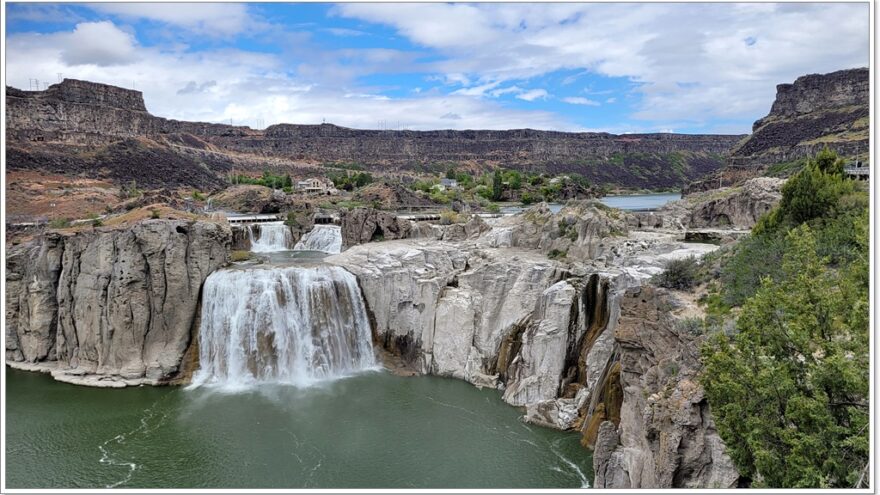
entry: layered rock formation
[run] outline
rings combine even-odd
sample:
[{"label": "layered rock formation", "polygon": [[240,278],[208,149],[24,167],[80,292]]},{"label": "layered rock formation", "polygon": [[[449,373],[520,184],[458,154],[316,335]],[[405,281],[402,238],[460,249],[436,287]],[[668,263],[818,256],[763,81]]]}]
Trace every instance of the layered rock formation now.
[{"label": "layered rock formation", "polygon": [[[50,169],[59,172],[95,173],[98,169],[92,155],[97,151],[104,154],[104,160],[115,164],[103,173],[119,181],[136,180],[143,185],[183,185],[208,189],[219,186],[220,176],[234,168],[238,170],[289,167],[298,162],[356,162],[384,170],[422,170],[442,162],[451,162],[547,171],[581,173],[595,183],[611,183],[635,187],[677,187],[719,168],[726,153],[742,136],[712,135],[572,133],[530,130],[490,131],[380,131],[349,129],[332,125],[275,125],[263,130],[218,124],[182,122],[149,115],[140,92],[90,82],[67,79],[42,91],[23,91],[7,87],[7,135],[12,153],[10,167]],[[152,169],[167,161],[176,164],[153,174]],[[150,155],[163,160],[147,160]]]},{"label": "layered rock formation", "polygon": [[[776,173],[786,165],[817,153],[827,146],[845,158],[867,161],[869,148],[869,71],[866,67],[823,74],[813,74],[800,77],[791,84],[777,85],[777,94],[769,114],[754,123],[752,134],[733,147],[724,169],[720,171],[722,186],[739,185],[745,180],[767,172]],[[684,194],[720,187],[718,174],[714,174],[700,181],[696,181],[683,190]]]},{"label": "layered rock formation", "polygon": [[[619,413],[599,424],[593,460],[596,488],[736,488],[740,476],[731,460],[724,452],[724,444],[717,432],[703,390],[698,381],[700,368],[699,349],[704,337],[679,322],[683,304],[672,294],[662,289],[647,286],[628,290],[622,299],[620,318],[613,338],[619,351],[609,362],[622,395],[619,401]],[[591,417],[586,422],[596,424]]]},{"label": "layered rock formation", "polygon": [[869,72],[866,68],[839,71],[823,75],[815,74],[800,77],[791,84],[781,84],[777,86],[777,96],[768,115],[754,123],[752,135],[733,149],[729,161],[731,166],[758,166],[790,161],[814,154],[826,146],[846,157],[867,155],[868,149],[869,85]]},{"label": "layered rock formation", "polygon": [[32,242],[11,247],[7,259],[6,359],[8,364],[22,368],[49,371],[59,380],[98,386],[122,386],[140,383],[160,383],[174,377],[180,370],[181,361],[191,339],[192,329],[199,307],[200,289],[207,275],[226,262],[231,236],[228,228],[216,223],[148,220],[124,230],[96,230],[67,235],[49,233]]}]

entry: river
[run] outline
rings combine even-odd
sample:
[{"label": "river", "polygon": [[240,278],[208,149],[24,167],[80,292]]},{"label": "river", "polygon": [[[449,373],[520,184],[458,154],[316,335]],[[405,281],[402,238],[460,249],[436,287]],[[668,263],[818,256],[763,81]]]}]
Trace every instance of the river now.
[{"label": "river", "polygon": [[502,402],[498,391],[477,388],[459,380],[430,377],[399,377],[384,371],[371,371],[305,388],[264,384],[237,393],[224,393],[211,388],[143,387],[120,389],[96,389],[55,382],[49,376],[7,369],[7,433],[6,477],[8,488],[162,488],[482,488],[577,488],[592,482],[591,453],[579,445],[579,434],[523,424],[520,411]]},{"label": "river", "polygon": [[655,194],[614,195],[600,198],[600,201],[606,205],[611,207],[629,211],[636,211],[655,210],[672,201],[676,201],[682,198],[680,193],[657,193]]}]

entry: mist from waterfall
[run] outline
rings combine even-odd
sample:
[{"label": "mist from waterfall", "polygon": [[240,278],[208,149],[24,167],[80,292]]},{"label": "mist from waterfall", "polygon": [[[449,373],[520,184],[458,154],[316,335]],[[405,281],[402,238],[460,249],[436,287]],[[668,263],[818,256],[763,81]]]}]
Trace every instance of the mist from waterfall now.
[{"label": "mist from waterfall", "polygon": [[[252,252],[271,252],[289,250],[292,243],[292,236],[290,230],[284,223],[279,221],[250,225],[247,226],[250,243]],[[255,226],[258,227],[258,236],[255,232]]]},{"label": "mist from waterfall", "polygon": [[321,251],[331,254],[336,254],[341,252],[342,244],[341,227],[333,225],[315,225],[312,230],[304,235],[299,242],[298,241],[293,249],[298,250]]},{"label": "mist from waterfall", "polygon": [[200,367],[193,379],[193,386],[213,384],[235,389],[259,383],[278,383],[307,386],[321,380],[336,378],[375,367],[375,357],[372,349],[370,324],[355,276],[340,267],[321,266],[317,267],[292,267],[219,270],[211,274],[205,282],[199,334]]}]

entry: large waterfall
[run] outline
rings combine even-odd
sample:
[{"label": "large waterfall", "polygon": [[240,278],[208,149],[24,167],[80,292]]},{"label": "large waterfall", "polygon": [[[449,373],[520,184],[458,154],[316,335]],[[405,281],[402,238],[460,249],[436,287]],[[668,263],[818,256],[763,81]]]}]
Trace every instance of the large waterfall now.
[{"label": "large waterfall", "polygon": [[269,252],[286,250],[290,249],[292,238],[290,230],[284,223],[279,221],[259,224],[255,224],[259,229],[259,235],[256,236],[254,230],[255,225],[248,225],[248,232],[249,238],[251,245],[251,251],[256,252]]},{"label": "large waterfall", "polygon": [[295,250],[302,250],[321,251],[332,254],[340,253],[342,245],[341,227],[332,225],[315,225],[311,231],[304,235],[300,241],[294,247]]},{"label": "large waterfall", "polygon": [[211,384],[238,387],[260,382],[267,382],[308,385],[318,380],[342,376],[375,366],[369,321],[355,276],[339,267],[319,266],[215,271],[205,281],[199,337],[200,368],[193,379],[194,385]]}]

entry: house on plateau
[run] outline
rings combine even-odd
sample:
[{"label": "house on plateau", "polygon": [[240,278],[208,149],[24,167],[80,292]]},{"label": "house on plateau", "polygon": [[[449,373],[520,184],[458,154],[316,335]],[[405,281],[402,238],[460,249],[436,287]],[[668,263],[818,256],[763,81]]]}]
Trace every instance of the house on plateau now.
[{"label": "house on plateau", "polygon": [[308,178],[310,179],[301,180],[296,182],[296,190],[308,194],[314,194],[327,195],[334,194],[338,192],[333,186],[318,178]]},{"label": "house on plateau", "polygon": [[440,190],[457,189],[458,185],[457,180],[453,179],[443,178],[439,181],[441,182],[435,186]]}]

